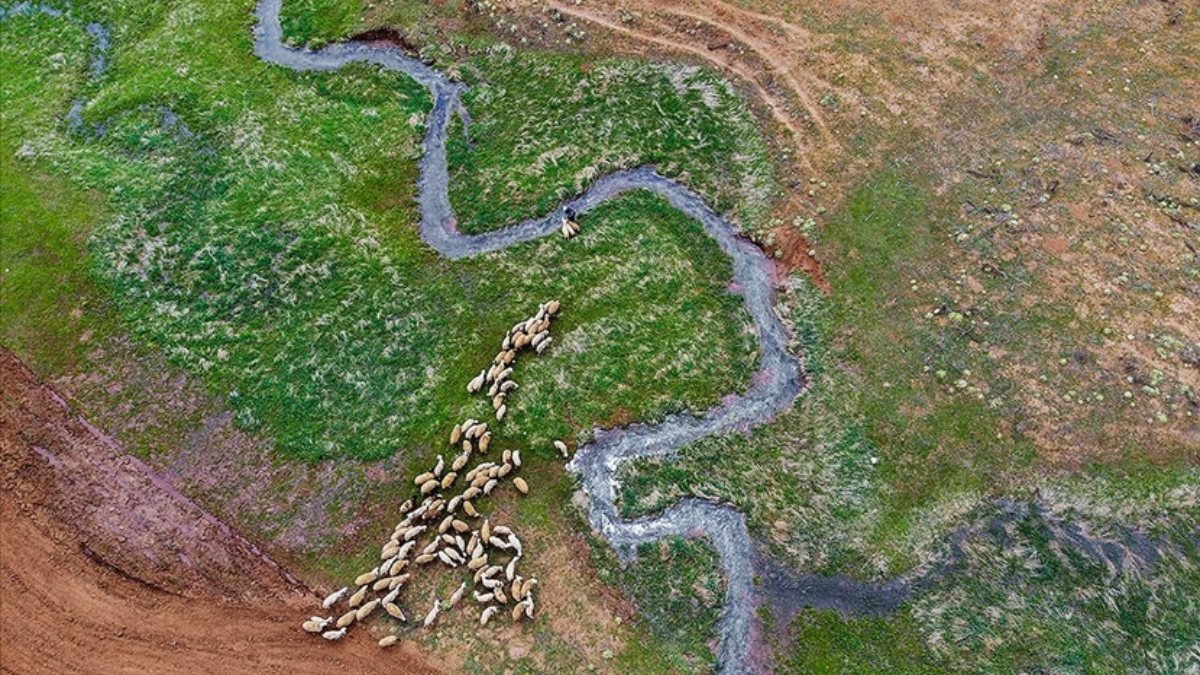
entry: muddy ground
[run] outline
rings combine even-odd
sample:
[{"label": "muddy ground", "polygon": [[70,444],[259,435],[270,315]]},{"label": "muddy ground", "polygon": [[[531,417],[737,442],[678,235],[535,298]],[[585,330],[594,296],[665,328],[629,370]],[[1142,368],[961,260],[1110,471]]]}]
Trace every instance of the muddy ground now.
[{"label": "muddy ground", "polygon": [[436,672],[405,644],[384,653],[365,632],[354,635],[334,647],[297,630],[297,618],[317,604],[316,596],[247,540],[173,488],[101,430],[73,412],[58,392],[43,384],[8,350],[0,350],[0,565],[0,664],[4,672],[327,672],[332,671],[379,672]]}]

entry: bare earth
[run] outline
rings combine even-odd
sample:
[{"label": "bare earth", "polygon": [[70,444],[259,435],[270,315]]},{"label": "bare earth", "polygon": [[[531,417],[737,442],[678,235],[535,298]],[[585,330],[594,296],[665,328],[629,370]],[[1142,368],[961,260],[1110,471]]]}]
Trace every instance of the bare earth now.
[{"label": "bare earth", "polygon": [[317,604],[311,592],[235,532],[172,488],[105,434],[74,413],[55,391],[45,386],[8,350],[0,350],[0,668],[5,673],[69,672],[331,672],[435,672],[404,644],[381,651],[364,632],[333,646],[297,630],[297,617]]}]

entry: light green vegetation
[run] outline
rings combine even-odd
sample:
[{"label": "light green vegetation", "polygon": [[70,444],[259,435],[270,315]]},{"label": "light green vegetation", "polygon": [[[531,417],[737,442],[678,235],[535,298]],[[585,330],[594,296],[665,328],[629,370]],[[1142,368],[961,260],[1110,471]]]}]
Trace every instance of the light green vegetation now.
[{"label": "light green vegetation", "polygon": [[[1061,526],[1037,514],[1021,518],[991,536],[972,539],[964,546],[967,570],[936,585],[907,609],[937,660],[991,672],[1047,670],[1059,672],[1185,672],[1197,662],[1197,602],[1195,591],[1200,581],[1194,561],[1197,555],[1198,496],[1195,471],[1181,474],[1168,481],[1156,477],[1154,489],[1130,491],[1106,485],[1093,485],[1091,491],[1103,494],[1101,503],[1093,502],[1097,494],[1062,493],[1051,487],[1051,501],[1063,500],[1053,515],[1082,523],[1084,532],[1114,542],[1108,551],[1114,567],[1097,560],[1052,535]],[[1132,519],[1143,524],[1136,536],[1121,524]],[[1150,567],[1137,565],[1129,555],[1135,553],[1152,561]]]},{"label": "light green vegetation", "polygon": [[[510,416],[496,447],[527,447],[537,466],[551,466],[550,439],[584,440],[593,427],[707,408],[721,395],[743,389],[754,366],[753,342],[736,298],[727,294],[728,264],[697,226],[648,195],[630,195],[589,214],[577,240],[547,239],[467,263],[442,261],[415,237],[414,185],[428,96],[408,79],[361,66],[330,74],[297,74],[263,64],[251,54],[251,1],[176,5],[77,2],[72,11],[113,28],[113,68],[99,85],[83,84],[89,43],[81,28],[45,17],[11,19],[0,28],[4,127],[0,134],[3,169],[2,340],[47,373],[87,369],[85,336],[132,332],[140,348],[159,351],[228,402],[242,424],[278,442],[278,461],[380,459],[402,449],[404,465],[425,467],[455,419],[489,414],[486,401],[468,399],[462,386],[495,354],[502,331],[552,296],[566,305],[549,354],[519,362]],[[1068,327],[1055,302],[1024,312],[1014,291],[1036,281],[1016,264],[980,282],[1001,300],[966,311],[952,302],[934,318],[926,283],[955,283],[942,269],[966,250],[950,242],[963,220],[913,155],[923,138],[885,139],[866,133],[848,144],[861,159],[890,142],[898,159],[871,172],[815,233],[834,293],[822,299],[800,278],[787,279],[780,306],[814,382],[796,407],[750,435],[705,439],[673,462],[640,464],[623,475],[622,498],[630,513],[658,509],[686,493],[726,499],[745,509],[754,531],[797,568],[872,576],[891,575],[938,557],[943,538],[990,495],[1028,495],[1044,478],[1016,394],[1026,383],[995,364],[978,339],[1005,351]],[[534,215],[613,168],[649,163],[693,186],[756,232],[774,192],[762,147],[746,109],[718,78],[691,68],[512,51],[484,37],[455,38],[455,49],[428,48],[474,86],[465,99],[474,118],[469,146],[459,126],[451,137],[452,198],[465,231],[481,231]],[[833,672],[891,669],[1166,669],[1194,635],[1195,543],[1161,564],[1153,578],[1107,579],[1093,563],[1059,554],[1033,531],[1021,531],[1020,556],[986,541],[970,549],[972,575],[953,575],[891,619],[851,620],[815,612],[799,618],[794,669]],[[650,549],[636,568],[619,572],[610,559],[597,562],[603,580],[632,588],[645,616],[615,662],[624,670],[703,669],[718,589],[707,548],[671,543]],[[1050,503],[1119,513],[1121,522],[1153,522],[1160,515],[1127,504],[1176,499],[1163,523],[1195,522],[1195,502],[1174,492],[1197,484],[1196,473],[1129,462],[1089,472],[1101,478],[1057,487]],[[285,30],[318,43],[366,27],[359,3],[285,2]],[[561,534],[583,522],[562,512],[573,485],[557,468],[542,468],[534,484],[544,487],[512,514],[516,526]],[[383,521],[306,562],[342,579],[361,569],[389,523]],[[68,136],[60,119],[74,96],[94,97],[85,119],[108,124],[103,139]],[[425,17],[412,3],[381,3],[371,16]],[[578,647],[538,634],[562,663],[579,662]],[[348,495],[377,504],[404,496],[374,486]],[[163,127],[162,105],[174,109],[195,135]],[[330,505],[330,522],[349,521],[358,504]],[[270,517],[242,513],[256,531],[273,533]],[[168,429],[143,449],[169,445]],[[1153,533],[1187,542],[1176,530]],[[989,245],[971,234],[971,250]]]},{"label": "light green vegetation", "polygon": [[[86,186],[108,194],[117,212],[91,240],[97,272],[114,292],[125,318],[138,334],[169,354],[173,363],[203,376],[215,392],[226,393],[242,424],[275,437],[283,451],[302,457],[384,457],[401,447],[434,444],[458,418],[484,414],[483,403],[464,409],[463,385],[494,354],[504,329],[553,296],[568,307],[553,356],[517,369],[524,395],[515,397],[508,433],[543,443],[615,417],[645,419],[673,410],[711,406],[720,392],[739,389],[752,366],[752,343],[736,299],[724,292],[729,267],[699,227],[652,198],[636,195],[605,206],[588,219],[588,232],[569,246],[552,239],[459,265],[442,261],[419,241],[412,226],[412,161],[417,154],[426,95],[406,78],[361,67],[326,75],[299,75],[262,65],[250,52],[249,17],[235,8],[201,12],[179,7],[165,19],[190,26],[174,36],[149,27],[139,34],[118,19],[113,69],[86,112],[88,122],[105,121],[109,131],[99,140],[68,139],[46,127],[35,130],[37,154]],[[170,105],[195,134],[189,138],[161,126],[161,105]],[[10,44],[39,39],[36,25],[14,19]],[[177,54],[149,64],[145,54]]]},{"label": "light green vegetation", "polygon": [[487,56],[471,60],[462,67],[468,81],[476,83],[464,98],[474,118],[469,146],[462,134],[453,134],[448,149],[451,168],[451,193],[462,231],[478,232],[544,213],[559,200],[579,193],[599,175],[645,163],[698,189],[718,211],[730,211],[742,223],[762,226],[775,192],[763,143],[741,99],[726,82],[707,71],[695,67],[543,55],[496,48]]},{"label": "light green vegetation", "polygon": [[42,166],[22,159],[34,150],[25,143],[27,130],[59,125],[61,115],[87,67],[87,54],[81,50],[63,52],[55,48],[56,40],[79,41],[81,29],[50,19],[36,20],[38,31],[45,31],[47,39],[32,46],[34,53],[27,59],[18,59],[12,50],[0,50],[0,72],[7,74],[0,83],[0,173],[3,177],[3,190],[0,202],[0,334],[4,344],[20,344],[36,369],[57,373],[77,363],[86,347],[86,339],[108,331],[105,297],[94,288],[85,271],[82,244],[104,210],[99,196],[79,190],[63,177],[47,175]]},{"label": "light green vegetation", "polygon": [[[486,401],[467,397],[463,385],[494,356],[505,329],[553,296],[565,303],[550,353],[518,363],[515,379],[521,384],[495,447],[527,447],[527,461],[547,467],[530,482],[547,492],[517,509],[513,522],[534,531],[583,526],[561,512],[574,486],[548,442],[585,438],[593,427],[713,406],[721,394],[744,389],[755,362],[754,342],[738,298],[729,294],[730,265],[700,227],[649,194],[630,194],[589,214],[583,234],[567,243],[555,237],[468,262],[446,262],[422,244],[415,232],[414,184],[428,96],[407,78],[360,65],[329,74],[297,74],[263,64],[251,53],[251,2],[160,6],[75,3],[73,15],[102,22],[114,31],[111,69],[97,85],[84,78],[91,43],[79,25],[41,16],[8,18],[1,27],[4,72],[5,247],[4,344],[53,374],[101,374],[124,387],[80,401],[85,413],[104,409],[108,420],[164,405],[144,399],[142,374],[109,371],[112,348],[67,358],[94,321],[114,340],[130,333],[137,348],[164,354],[171,368],[190,374],[234,411],[241,426],[273,440],[280,451],[269,461],[381,459],[401,450],[401,466],[427,466],[455,420],[491,415]],[[679,153],[680,126],[702,118],[722,149],[739,145],[721,132],[720,115],[746,115],[729,94],[695,118],[685,109],[717,81],[705,73],[648,68],[611,61],[602,66],[637,76],[607,93],[618,100],[660,90],[671,113],[660,138],[616,128],[633,165]],[[393,486],[341,486],[350,471],[334,473],[339,500],[328,502],[329,535],[310,540],[312,554],[292,553],[308,570],[340,579],[363,567],[381,533],[374,525],[343,538],[335,527],[354,520],[362,504],[392,504],[407,491]],[[640,621],[624,632],[620,662],[650,670],[703,667],[711,658],[703,644],[717,609],[709,602],[705,620],[654,633]],[[296,499],[324,501],[306,483],[298,493],[257,492],[273,502],[238,510],[238,524],[270,541],[287,526],[277,514],[293,512]],[[518,145],[519,120],[497,120],[486,144],[490,178],[475,170],[475,186],[493,192],[528,160],[515,152],[507,167],[497,147]],[[200,406],[177,420],[138,431],[129,446],[144,456],[171,451],[209,409]],[[714,583],[710,554],[689,544],[681,549],[683,577],[706,589]],[[86,97],[85,123],[104,126],[103,136],[68,133],[62,120],[72,98]],[[561,88],[583,73],[577,60],[546,56],[538,67]],[[522,210],[539,208],[570,171],[531,182]],[[580,119],[602,115],[593,100],[548,127],[551,141]],[[493,94],[520,74],[500,55],[479,60],[500,72]],[[233,479],[198,496],[217,505],[241,496]],[[707,184],[716,194],[735,195],[738,177],[711,175]],[[601,166],[598,143],[572,154],[569,162]],[[85,320],[49,327],[86,301]],[[577,659],[578,645],[553,643],[565,663]],[[667,574],[648,575],[655,597],[666,593]],[[468,171],[478,151],[462,149],[455,171]],[[683,590],[672,590],[667,608],[693,603]],[[494,228],[505,215],[480,211],[478,221]],[[551,95],[537,109],[553,113]]]},{"label": "light green vegetation", "polygon": [[[838,293],[819,300],[804,281],[795,278],[782,303],[813,383],[797,406],[752,435],[705,439],[686,451],[684,462],[646,462],[648,474],[629,469],[621,494],[626,505],[636,511],[658,508],[685,491],[731,499],[748,511],[754,528],[806,566],[871,574],[902,571],[913,563],[914,530],[926,536],[930,508],[961,508],[1029,465],[1031,448],[1020,439],[996,439],[994,414],[976,399],[943,396],[934,383],[906,375],[967,356],[966,337],[952,330],[931,334],[897,318],[918,311],[918,307],[880,301],[897,286],[907,283],[908,261],[927,261],[942,243],[930,230],[932,218],[917,178],[887,171],[858,189],[822,233],[853,253],[830,267],[829,278]],[[913,419],[913,408],[925,411]]]},{"label": "light green vegetation", "polygon": [[883,672],[904,675],[943,672],[934,666],[912,619],[905,615],[886,618],[872,617],[857,619],[846,619],[832,611],[806,610],[790,623],[796,646],[790,658],[778,666],[777,671],[810,673],[814,675],[866,675]]},{"label": "light green vegetation", "polygon": [[715,556],[710,548],[700,542],[672,538],[640,547],[637,563],[617,571],[602,569],[601,579],[613,583],[620,583],[638,603],[639,621],[658,642],[670,649],[661,656],[681,672],[702,672],[715,668],[716,663],[709,645],[724,598],[724,588]]}]

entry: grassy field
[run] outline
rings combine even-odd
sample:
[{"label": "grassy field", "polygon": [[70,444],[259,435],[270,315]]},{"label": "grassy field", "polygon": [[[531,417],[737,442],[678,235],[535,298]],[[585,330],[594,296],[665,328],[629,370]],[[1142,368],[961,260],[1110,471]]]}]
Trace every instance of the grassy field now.
[{"label": "grassy field", "polygon": [[[134,389],[152,380],[140,369],[159,362],[199,382],[234,412],[240,427],[272,440],[274,468],[244,466],[245,479],[301,461],[334,460],[335,484],[362,481],[373,461],[425,466],[455,420],[486,411],[466,396],[462,386],[494,353],[504,329],[553,296],[566,306],[550,355],[521,364],[501,446],[528,448],[558,500],[516,509],[516,522],[532,517],[539,532],[580,526],[559,508],[573,489],[548,443],[552,439],[582,440],[594,426],[713,406],[721,393],[743,388],[754,365],[753,340],[737,299],[727,293],[729,265],[699,227],[648,195],[627,196],[588,215],[585,233],[568,244],[555,238],[462,264],[442,261],[415,235],[413,188],[427,95],[407,79],[360,66],[325,75],[299,75],[263,65],[250,54],[250,2],[170,8],[76,4],[73,15],[103,22],[113,30],[112,68],[97,85],[82,77],[91,44],[81,25],[37,15],[4,21],[4,134],[5,187],[4,344],[32,360],[44,374],[86,384],[75,390],[85,411],[116,428],[141,425],[125,436],[145,456],[174,462],[180,440],[209,413],[178,412]],[[613,628],[611,656],[579,653],[580,645],[549,635],[542,641],[565,662],[605,658],[651,670],[701,665],[720,590],[710,590],[706,621],[654,628],[630,615],[631,628]],[[339,537],[336,523],[361,522],[361,509],[391,518],[385,507],[397,494],[367,485],[341,489],[325,514],[333,529],[292,556],[317,574],[334,578],[357,565],[376,525]],[[612,61],[603,66],[641,75],[608,94],[624,99],[655,91],[673,113],[666,131],[692,123],[687,102],[718,81],[703,73],[676,73]],[[258,501],[236,513],[239,524],[272,541],[296,507],[282,481],[271,502]],[[678,136],[642,138],[618,127],[629,166],[683,151]],[[716,577],[698,578],[710,555],[688,544],[638,568],[652,571],[680,556],[687,583],[706,589]],[[669,608],[693,601],[670,583],[674,574],[660,571],[610,580],[639,580]],[[85,124],[103,126],[102,136],[67,132],[61,119],[73,97],[88,97]],[[697,112],[714,131],[721,115],[748,117],[727,91],[715,107]],[[560,72],[559,88],[581,74],[579,61],[546,56],[542,73]],[[548,140],[601,111],[591,102],[556,119]],[[238,503],[237,476],[198,494],[207,503]],[[487,146],[515,145],[520,123],[500,119]],[[534,189],[554,190],[564,177],[558,174],[532,182],[527,211],[546,201]],[[733,174],[709,176],[713,192],[736,195]],[[491,192],[503,177],[486,164],[474,180]],[[477,220],[495,228],[508,213],[483,210]],[[594,142],[570,161],[599,164]],[[130,404],[167,409],[147,423]],[[492,58],[501,79],[520,75],[506,60]],[[461,147],[456,173],[475,160],[474,151]],[[742,143],[722,132],[718,153]],[[55,201],[36,198],[44,189],[55,189]]]},{"label": "grassy field", "polygon": [[[814,177],[801,183],[814,208],[792,223],[820,253],[831,292],[823,295],[802,275],[783,279],[780,307],[813,381],[797,407],[750,435],[705,439],[672,463],[644,463],[624,473],[621,498],[628,514],[655,510],[688,493],[731,501],[746,511],[754,532],[796,568],[877,578],[943,557],[946,533],[986,517],[988,498],[1032,497],[1104,534],[1139,525],[1163,542],[1164,560],[1149,573],[1117,572],[1048,543],[1036,519],[1020,523],[1004,542],[983,538],[969,548],[965,573],[950,576],[888,619],[847,620],[829,613],[802,613],[784,635],[782,669],[822,672],[1177,670],[1195,641],[1196,371],[1183,359],[1194,346],[1195,220],[1186,167],[1200,141],[1176,121],[1189,58],[1133,72],[1148,29],[1126,31],[1113,16],[1047,36],[1038,71],[961,72],[973,85],[929,105],[938,126],[857,127],[846,147],[841,195]],[[0,28],[3,108],[0,336],[44,374],[140,383],[136,366],[112,366],[100,344],[133,335],[133,354],[165,355],[172,373],[185,373],[276,449],[271,470],[310,472],[304,498],[328,499],[329,535],[308,543],[305,565],[315,574],[339,577],[357,566],[385,525],[348,527],[365,512],[386,520],[398,493],[363,476],[428,464],[453,420],[487,413],[462,387],[491,356],[504,329],[552,296],[567,307],[548,356],[521,363],[503,447],[529,447],[543,491],[529,501],[494,504],[542,540],[530,563],[546,574],[581,552],[561,548],[585,526],[569,503],[574,487],[547,446],[554,437],[582,442],[592,428],[703,408],[746,386],[755,359],[746,317],[726,288],[729,266],[698,227],[647,195],[627,196],[588,215],[580,238],[537,242],[462,264],[442,261],[415,237],[414,184],[427,95],[407,79],[361,66],[330,74],[297,74],[264,65],[250,54],[251,1],[176,5],[76,2],[72,12],[113,28],[112,70],[96,85],[84,82],[90,42],[80,26],[44,17],[8,19]],[[315,44],[384,25],[397,25],[420,53],[469,82],[470,134],[456,126],[451,139],[452,200],[465,231],[481,231],[536,214],[613,168],[649,163],[693,186],[753,234],[764,236],[779,190],[763,142],[739,94],[709,71],[688,66],[530,51],[457,3],[295,1],[285,3],[285,30],[293,42]],[[580,620],[536,628],[539,647],[514,660],[520,669],[541,669],[538,659],[629,671],[706,670],[719,586],[707,548],[675,541],[648,548],[637,566],[622,570],[595,541],[556,613]],[[879,37],[875,21],[859,16],[833,48],[884,58],[883,79],[861,84],[881,97],[906,73],[901,45]],[[467,645],[465,666],[497,671],[509,666],[488,641],[463,638],[452,622],[426,641],[430,647]],[[97,385],[82,402],[97,419],[119,425],[123,411],[159,403]],[[273,541],[299,507],[256,501],[238,515],[243,525]],[[149,425],[132,447],[151,457],[168,452],[200,416]],[[90,98],[84,119],[107,128],[100,139],[67,133],[61,115],[78,95]],[[641,612],[615,623],[606,594],[609,583],[630,590]],[[1157,50],[1187,54],[1187,44],[1168,32]],[[234,504],[231,486],[201,496]],[[1142,95],[1172,112],[1143,113]],[[167,106],[187,125],[164,124]]]}]

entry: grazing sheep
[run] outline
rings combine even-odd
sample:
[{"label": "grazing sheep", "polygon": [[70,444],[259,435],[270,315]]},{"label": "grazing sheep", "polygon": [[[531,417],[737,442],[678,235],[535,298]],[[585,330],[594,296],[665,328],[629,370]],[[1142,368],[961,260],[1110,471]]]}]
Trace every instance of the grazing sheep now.
[{"label": "grazing sheep", "polygon": [[499,606],[492,605],[483,610],[480,617],[480,622],[481,626],[486,626],[488,622],[495,613],[499,611]]},{"label": "grazing sheep", "polygon": [[372,586],[372,591],[378,592],[382,591],[390,586],[391,581],[391,577],[383,577],[376,581]]},{"label": "grazing sheep", "polygon": [[436,539],[435,540],[426,545],[422,550],[422,554],[432,554],[436,552],[440,545],[440,541]]},{"label": "grazing sheep", "polygon": [[515,450],[517,451],[513,451],[512,460],[512,464],[517,468],[521,467],[521,459],[520,450]]},{"label": "grazing sheep", "polygon": [[496,411],[496,421],[502,421],[506,415],[507,409],[506,405],[502,404]]},{"label": "grazing sheep", "polygon": [[564,458],[568,456],[568,448],[566,444],[560,440],[555,440],[553,443],[554,447],[559,451]]},{"label": "grazing sheep", "polygon": [[349,587],[343,587],[336,591],[335,591],[324,598],[322,605],[323,609],[328,609],[341,600],[349,591]]},{"label": "grazing sheep", "polygon": [[458,588],[450,597],[446,605],[446,610],[453,608],[461,599],[465,593],[468,585],[463,581]]},{"label": "grazing sheep", "polygon": [[398,557],[402,559],[406,559],[416,545],[417,541],[409,541],[401,547],[398,552]]},{"label": "grazing sheep", "polygon": [[491,534],[502,536],[507,536],[512,534],[512,530],[508,526],[502,525],[497,525],[491,528]]},{"label": "grazing sheep", "polygon": [[520,477],[516,477],[513,482],[518,491],[525,495],[529,494],[529,487],[525,480]]},{"label": "grazing sheep", "polygon": [[456,424],[453,428],[449,440],[451,446],[456,446],[460,443],[462,436],[462,428],[461,424]]},{"label": "grazing sheep", "polygon": [[414,485],[420,486],[435,478],[433,472],[426,472],[417,476],[414,480]]},{"label": "grazing sheep", "polygon": [[421,486],[420,491],[422,495],[426,495],[438,488],[440,484],[438,480],[434,479],[430,479]]},{"label": "grazing sheep", "polygon": [[467,388],[468,393],[471,394],[477,393],[482,387],[486,376],[486,371],[482,369],[479,374],[468,383]]},{"label": "grazing sheep", "polygon": [[505,395],[501,394],[498,394],[493,397],[491,402],[494,410],[498,410],[502,406],[504,405],[505,399]]},{"label": "grazing sheep", "polygon": [[543,341],[535,348],[538,355],[542,354],[549,346],[553,340],[553,338],[549,337]]},{"label": "grazing sheep", "polygon": [[534,605],[533,601],[532,596],[526,596],[526,600],[522,603],[525,607],[525,614],[527,618],[532,619],[534,618]]},{"label": "grazing sheep", "polygon": [[480,537],[482,541],[486,542],[491,539],[491,528],[490,519],[485,519],[480,529]]},{"label": "grazing sheep", "polygon": [[401,559],[392,564],[388,572],[388,576],[395,577],[408,566],[409,562],[410,561]]},{"label": "grazing sheep", "polygon": [[524,608],[523,603],[519,603],[514,605],[511,611],[511,616],[513,621],[519,621],[521,617],[524,613]]},{"label": "grazing sheep", "polygon": [[505,569],[505,578],[510,582],[514,580],[515,576],[515,570],[517,561],[521,558],[519,555],[510,560]]},{"label": "grazing sheep", "polygon": [[399,606],[388,601],[384,606],[385,611],[391,616],[402,622],[406,622],[407,618]]},{"label": "grazing sheep", "polygon": [[439,453],[437,460],[437,462],[432,472],[434,477],[440,476],[444,468],[445,464],[444,457]]},{"label": "grazing sheep", "polygon": [[423,565],[433,561],[437,556],[433,554],[422,554],[416,558],[415,562],[419,565]]},{"label": "grazing sheep", "polygon": [[557,314],[561,306],[558,300],[552,300],[546,304],[546,311],[548,315],[553,316]]},{"label": "grazing sheep", "polygon": [[398,589],[411,578],[411,574],[402,574],[392,578],[389,586],[389,590],[396,590]]},{"label": "grazing sheep", "polygon": [[382,598],[382,602],[385,606],[390,603],[394,603],[400,592],[400,588],[395,588],[397,589],[393,589]]},{"label": "grazing sheep", "polygon": [[347,633],[346,627],[339,630],[332,630],[322,633],[323,638],[330,641],[336,641],[342,639]]},{"label": "grazing sheep", "polygon": [[397,635],[389,635],[382,638],[378,641],[378,645],[382,648],[386,648],[396,644],[399,639]]},{"label": "grazing sheep", "polygon": [[348,603],[351,608],[356,608],[362,603],[365,598],[369,587],[363,586],[351,597]]},{"label": "grazing sheep", "polygon": [[513,467],[512,463],[507,463],[501,466],[497,472],[497,478],[504,478],[512,471]]},{"label": "grazing sheep", "polygon": [[522,597],[529,597],[532,591],[534,586],[538,584],[537,578],[532,578],[527,579],[522,586],[521,593]]},{"label": "grazing sheep", "polygon": [[494,600],[500,604],[507,604],[508,600],[507,595],[503,591],[503,586],[502,582],[496,581],[498,585],[492,589],[495,597]]},{"label": "grazing sheep", "polygon": [[444,549],[438,552],[437,555],[438,559],[442,561],[446,565],[452,568],[456,568],[458,564],[449,556],[449,551]]},{"label": "grazing sheep", "polygon": [[486,432],[479,438],[479,452],[486,453],[490,444],[492,436],[490,432]]},{"label": "grazing sheep", "polygon": [[380,602],[377,598],[368,602],[356,611],[356,621],[362,621],[365,619],[379,606]]},{"label": "grazing sheep", "polygon": [[482,555],[484,556],[475,557],[471,559],[468,563],[468,568],[472,570],[478,570],[487,564],[488,560],[486,555]]},{"label": "grazing sheep", "polygon": [[450,528],[454,518],[452,515],[447,515],[438,526],[437,530],[439,534],[443,534]]},{"label": "grazing sheep", "polygon": [[350,610],[337,619],[335,626],[338,628],[344,628],[352,624],[356,620],[357,614],[356,610]]},{"label": "grazing sheep", "polygon": [[449,501],[446,510],[450,513],[454,513],[463,500],[462,495],[456,495]]},{"label": "grazing sheep", "polygon": [[357,586],[364,586],[373,582],[377,579],[379,575],[376,571],[372,571],[360,575],[355,579],[354,584]]},{"label": "grazing sheep", "polygon": [[308,620],[302,623],[303,630],[310,633],[319,633],[325,630],[328,625],[333,622],[333,618],[329,618],[313,616]]},{"label": "grazing sheep", "polygon": [[485,485],[483,489],[483,495],[490,495],[490,493],[495,487],[500,482],[496,479],[489,479]]},{"label": "grazing sheep", "polygon": [[465,533],[471,529],[469,525],[463,521],[456,519],[452,522],[452,526],[456,532],[461,533]]},{"label": "grazing sheep", "polygon": [[462,496],[464,500],[464,509],[466,504],[470,503],[469,501],[480,493],[480,489],[473,485],[464,492]]},{"label": "grazing sheep", "polygon": [[427,628],[435,622],[440,612],[441,608],[440,600],[436,599],[432,607],[425,617],[423,623],[423,627]]},{"label": "grazing sheep", "polygon": [[508,542],[496,536],[492,536],[488,539],[488,543],[494,547],[499,548],[504,550],[508,550],[512,546]]}]

